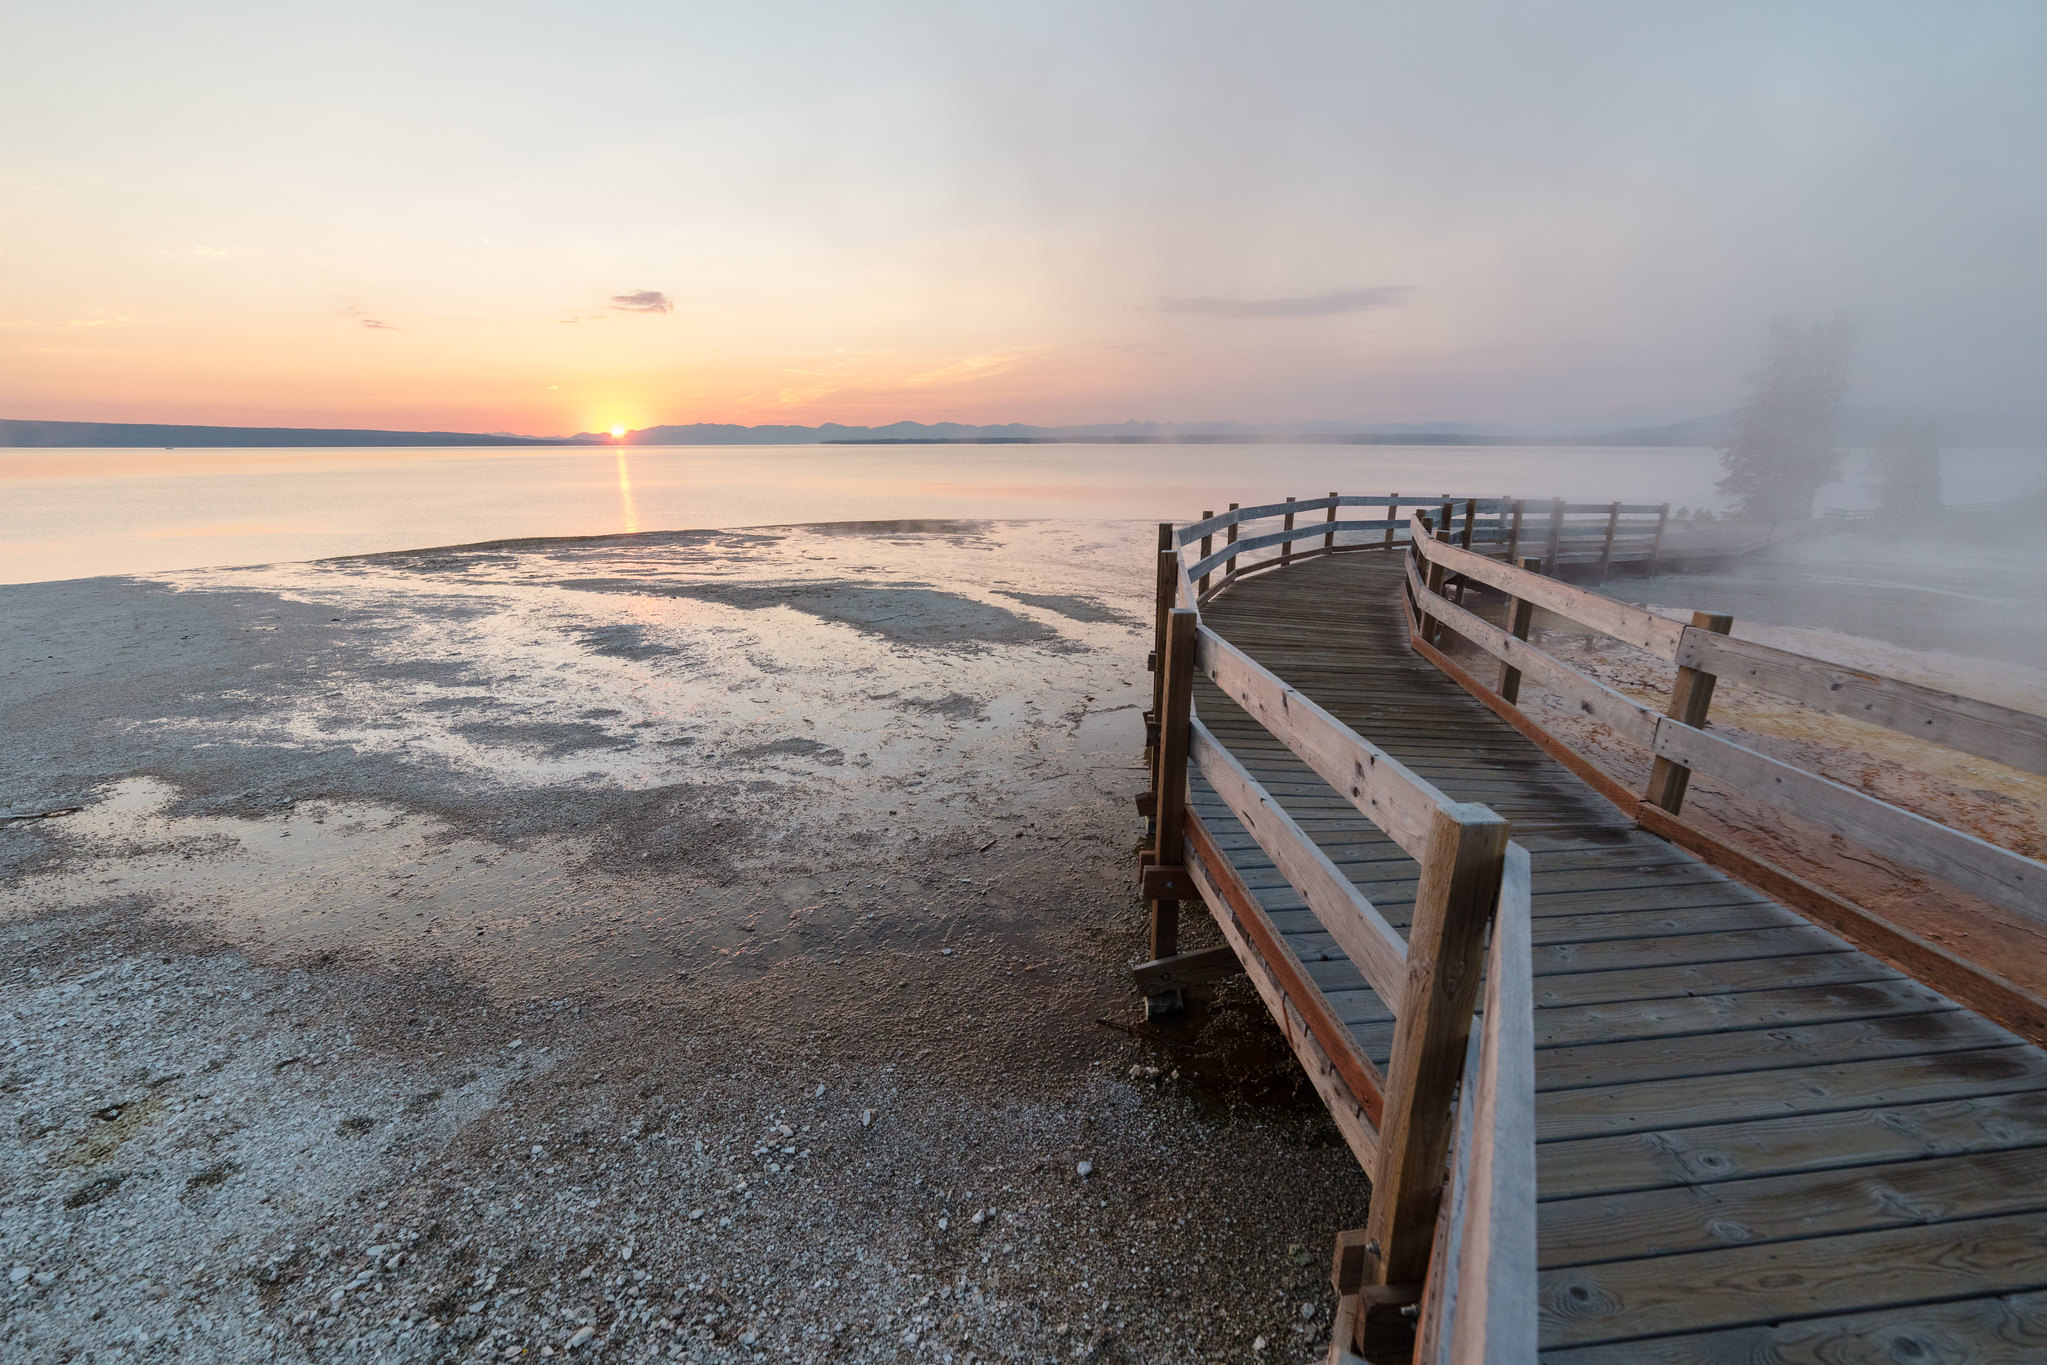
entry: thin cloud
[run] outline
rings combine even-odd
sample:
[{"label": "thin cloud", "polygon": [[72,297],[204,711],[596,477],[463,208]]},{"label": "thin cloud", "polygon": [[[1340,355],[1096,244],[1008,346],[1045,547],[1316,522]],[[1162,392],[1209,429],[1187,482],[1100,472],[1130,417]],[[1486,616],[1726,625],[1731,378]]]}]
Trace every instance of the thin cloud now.
[{"label": "thin cloud", "polygon": [[1321,295],[1268,299],[1162,298],[1155,311],[1235,318],[1284,318],[1324,316],[1368,311],[1399,305],[1410,291],[1407,286],[1380,286],[1368,288],[1330,291]]},{"label": "thin cloud", "polygon": [[362,326],[369,329],[384,330],[399,330],[393,326],[377,319],[364,317],[361,321]]},{"label": "thin cloud", "polygon": [[641,290],[612,296],[610,302],[610,307],[615,310],[640,313],[665,314],[673,311],[673,304],[661,290]]}]

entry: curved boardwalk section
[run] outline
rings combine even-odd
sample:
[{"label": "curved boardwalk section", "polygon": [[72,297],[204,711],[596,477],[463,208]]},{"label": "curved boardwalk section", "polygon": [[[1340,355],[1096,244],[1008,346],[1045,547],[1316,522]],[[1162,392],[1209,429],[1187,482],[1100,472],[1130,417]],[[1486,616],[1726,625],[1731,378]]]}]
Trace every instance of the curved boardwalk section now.
[{"label": "curved boardwalk section", "polygon": [[[1234,584],[1203,609],[1205,624],[1457,801],[1485,803],[1506,818],[1531,857],[1541,1358],[1564,1365],[1676,1362],[2047,1361],[2047,1054],[1645,831],[1407,647],[1399,555],[1326,556]],[[1395,928],[1406,931],[1418,866],[1224,693],[1197,682],[1195,713]],[[1195,776],[1191,806],[1362,1050],[1386,1070],[1394,1017],[1214,791]]]}]

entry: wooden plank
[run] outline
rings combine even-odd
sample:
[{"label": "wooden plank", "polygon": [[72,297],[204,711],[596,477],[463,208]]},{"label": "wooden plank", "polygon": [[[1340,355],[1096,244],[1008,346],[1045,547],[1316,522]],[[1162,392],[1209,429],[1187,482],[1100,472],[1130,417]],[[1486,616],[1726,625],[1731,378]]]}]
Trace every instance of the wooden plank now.
[{"label": "wooden plank", "polygon": [[1196,647],[1196,667],[1200,672],[1413,855],[1420,857],[1437,811],[1450,804],[1434,786],[1336,720],[1326,710],[1205,626]]},{"label": "wooden plank", "polygon": [[1780,1116],[1542,1144],[1538,1149],[1538,1187],[1544,1200],[1861,1166],[1922,1158],[2038,1146],[2047,1126],[2047,1087],[1998,1094],[1900,1104],[1877,1103],[1788,1120]]},{"label": "wooden plank", "polygon": [[1133,968],[1132,973],[1140,994],[1151,995],[1170,989],[1228,978],[1244,970],[1234,950],[1226,945],[1177,954],[1169,958],[1148,961]]},{"label": "wooden plank", "polygon": [[1662,963],[1619,970],[1570,973],[1539,978],[1536,984],[1537,1007],[1544,1009],[1670,998],[1696,994],[1717,995],[1763,988],[1800,988],[1898,979],[1898,972],[1866,955],[1843,949],[1797,956],[1680,964]]},{"label": "wooden plank", "polygon": [[1682,635],[1675,662],[1827,711],[1910,735],[2029,772],[2047,775],[2047,717],[1916,685],[1745,640],[1688,629]]},{"label": "wooden plank", "polygon": [[1851,1021],[1842,1020],[1625,1041],[1598,1041],[1547,1049],[1541,1056],[1540,1080],[1543,1093],[1689,1077],[1749,1073],[1895,1057],[1923,1057],[2006,1046],[2014,1041],[2009,1035],[1960,1010],[1903,1014]]},{"label": "wooden plank", "polygon": [[1598,1042],[1608,1043],[1712,1033],[1723,1030],[1791,1027],[1826,1022],[1836,1023],[1952,1010],[1957,1006],[1923,985],[1900,977],[1870,981],[1600,1003],[1542,1010],[1535,1042],[1540,1049]]},{"label": "wooden plank", "polygon": [[2047,866],[2043,864],[1747,748],[1714,734],[1673,723],[1658,726],[1652,744],[1653,752],[1737,787],[1746,796],[1768,802],[1882,853],[1885,857],[1937,877],[2047,929]]},{"label": "wooden plank", "polygon": [[1872,1365],[2036,1365],[2047,1356],[2047,1291],[1930,1303],[1921,1301],[1857,1313],[1752,1325],[1704,1333],[1543,1352],[1543,1360],[1554,1365],[1854,1365],[1862,1361]]},{"label": "wooden plank", "polygon": [[2047,1211],[2047,1145],[1990,1153],[1976,1153],[1878,1165],[1546,1202],[1542,1205],[1541,1257],[1545,1269],[1917,1224],[1923,1225],[2004,1213]]},{"label": "wooden plank", "polygon": [[[1326,1001],[1292,970],[1265,956],[1252,934],[1255,917],[1248,920],[1236,912],[1236,899],[1229,890],[1227,863],[1198,848],[1188,865],[1219,928],[1244,965],[1247,973],[1360,1164],[1369,1171],[1377,1161],[1379,1142],[1374,1113],[1383,1102],[1376,1087],[1360,1095],[1349,1078],[1358,1071],[1353,1063],[1340,1067],[1321,1043],[1321,1033],[1310,1017],[1317,1008],[1327,1011]],[[1335,1056],[1364,1061],[1346,1031],[1336,1025],[1342,1041]],[[1198,842],[1204,842],[1205,827],[1198,820],[1190,824]]]},{"label": "wooden plank", "polygon": [[1538,1131],[1541,1141],[1726,1122],[1770,1115],[1786,1116],[2047,1087],[2047,1058],[2021,1044],[1978,1051],[1784,1069],[1758,1073],[1695,1077],[1561,1091],[1546,1095],[1539,1112]]},{"label": "wooden plank", "polygon": [[1410,590],[1417,594],[1430,618],[1445,625],[1523,675],[1574,703],[1579,710],[1644,748],[1653,746],[1662,717],[1629,697],[1586,676],[1478,616],[1432,592],[1410,571]]},{"label": "wooden plank", "polygon": [[1213,844],[1204,821],[1191,817],[1186,828],[1190,872],[1200,864],[1197,880],[1213,912],[1227,911],[1243,938],[1256,948],[1259,960],[1303,1018],[1355,1104],[1375,1131],[1375,1145],[1384,1107],[1385,1081],[1375,1064],[1358,1050],[1347,1029],[1336,1019],[1318,990],[1314,989],[1282,937],[1275,932],[1259,906],[1235,881],[1228,864]]},{"label": "wooden plank", "polygon": [[1499,899],[1509,832],[1506,822],[1483,806],[1455,805],[1437,810],[1422,864],[1416,910],[1408,938],[1406,981],[1395,1004],[1396,1030],[1387,1077],[1388,1103],[1380,1125],[1381,1158],[1372,1175],[1373,1196],[1366,1224],[1368,1235],[1382,1249],[1371,1266],[1372,1284],[1417,1285],[1425,1279],[1451,1134],[1452,1103],[1459,1083],[1480,982],[1486,934]]},{"label": "wooden plank", "polygon": [[1799,1243],[1795,1262],[1777,1245],[1738,1247],[1542,1273],[1542,1340],[1546,1348],[1763,1323],[1785,1318],[1863,1311],[1887,1305],[2035,1290],[2047,1287],[2047,1215],[2026,1214],[1814,1239]]},{"label": "wooden plank", "polygon": [[1497,1365],[1533,1358],[1536,1335],[1537,1208],[1534,1130],[1535,1090],[1531,988],[1527,969],[1530,871],[1526,851],[1508,845],[1487,965],[1487,978],[1476,1073],[1470,1080],[1471,1138],[1468,1160],[1470,1187],[1463,1201],[1455,1299],[1447,1305],[1450,1333],[1447,1360],[1454,1365]]},{"label": "wooden plank", "polygon": [[[1186,804],[1195,634],[1198,628],[1198,613],[1190,608],[1174,608],[1169,614],[1165,647],[1158,659],[1165,682],[1161,689],[1158,714],[1159,732],[1154,771],[1155,848],[1163,865],[1175,862],[1183,840]],[[1178,899],[1170,896],[1150,901],[1150,959],[1174,957],[1178,951]]]},{"label": "wooden plank", "polygon": [[[1714,672],[1680,664],[1677,670],[1666,715],[1679,723],[1697,729],[1705,728],[1717,680]],[[1689,770],[1667,758],[1655,757],[1644,800],[1675,815],[1679,812],[1688,786]],[[1724,636],[1732,629],[1732,617],[1725,614],[1694,612],[1690,630]]]},{"label": "wooden plank", "polygon": [[1372,905],[1198,720],[1192,724],[1191,755],[1202,775],[1306,904],[1315,917],[1375,989],[1391,997],[1405,977],[1407,946]]},{"label": "wooden plank", "polygon": [[[1638,608],[1546,576],[1530,573],[1486,556],[1430,540],[1416,547],[1426,559],[1518,598],[1668,660],[1674,660],[1684,628],[1677,623]],[[1546,563],[1554,562],[1554,554],[1543,557]]]}]

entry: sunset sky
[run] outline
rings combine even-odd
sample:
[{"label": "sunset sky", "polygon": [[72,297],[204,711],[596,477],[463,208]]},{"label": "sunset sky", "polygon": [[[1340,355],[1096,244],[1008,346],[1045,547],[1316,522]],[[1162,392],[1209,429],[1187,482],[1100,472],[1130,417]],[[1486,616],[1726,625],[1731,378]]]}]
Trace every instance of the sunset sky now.
[{"label": "sunset sky", "polygon": [[1857,310],[1865,320],[1858,400],[1961,411],[2047,411],[2047,4],[1649,4],[753,3],[71,3],[12,9],[0,69],[0,417],[567,432],[668,422],[1475,420],[1566,430],[1681,418],[1728,407],[1769,317]]}]

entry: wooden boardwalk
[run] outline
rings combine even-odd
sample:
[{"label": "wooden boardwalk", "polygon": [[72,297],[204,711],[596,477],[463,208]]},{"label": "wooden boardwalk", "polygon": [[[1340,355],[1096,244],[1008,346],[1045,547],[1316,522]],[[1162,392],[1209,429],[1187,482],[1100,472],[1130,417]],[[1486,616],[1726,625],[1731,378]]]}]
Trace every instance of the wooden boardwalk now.
[{"label": "wooden boardwalk", "polygon": [[[1483,803],[1505,817],[1532,860],[1540,1355],[1561,1365],[1675,1362],[2047,1362],[2047,1054],[1645,831],[1408,647],[1399,555],[1326,556],[1234,584],[1203,609],[1209,627],[1456,800]],[[1223,692],[1198,681],[1195,713],[1391,924],[1406,932],[1418,865]],[[1209,785],[1194,773],[1189,803],[1364,1052],[1386,1068],[1394,1017]]]}]

